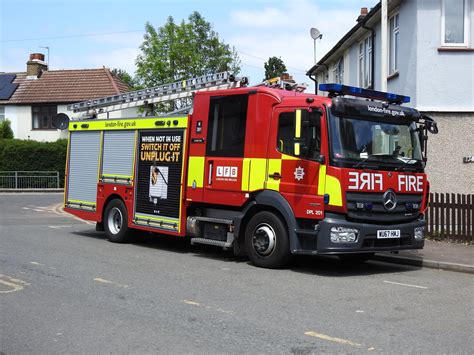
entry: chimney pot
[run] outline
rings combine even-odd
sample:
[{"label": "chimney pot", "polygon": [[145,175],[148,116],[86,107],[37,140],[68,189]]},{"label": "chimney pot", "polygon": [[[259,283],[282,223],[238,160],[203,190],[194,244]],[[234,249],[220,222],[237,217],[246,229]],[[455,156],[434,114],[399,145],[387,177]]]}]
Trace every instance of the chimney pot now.
[{"label": "chimney pot", "polygon": [[368,8],[366,7],[362,7],[360,11],[360,15],[364,16],[368,14]]}]

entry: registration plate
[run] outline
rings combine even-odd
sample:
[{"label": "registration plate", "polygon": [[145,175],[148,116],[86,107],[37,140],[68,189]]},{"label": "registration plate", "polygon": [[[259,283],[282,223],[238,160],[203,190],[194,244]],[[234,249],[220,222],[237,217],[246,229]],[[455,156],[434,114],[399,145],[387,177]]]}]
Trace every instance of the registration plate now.
[{"label": "registration plate", "polygon": [[385,239],[396,238],[400,238],[400,230],[378,230],[377,233],[377,239]]}]

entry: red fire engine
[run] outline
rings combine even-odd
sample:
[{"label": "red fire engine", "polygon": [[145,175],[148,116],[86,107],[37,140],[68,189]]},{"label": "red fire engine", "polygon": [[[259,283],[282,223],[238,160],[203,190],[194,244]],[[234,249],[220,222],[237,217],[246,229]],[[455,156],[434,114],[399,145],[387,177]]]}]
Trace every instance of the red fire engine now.
[{"label": "red fire engine", "polygon": [[[273,82],[251,87],[227,73],[208,76],[72,105],[70,110],[100,113],[194,96],[192,110],[186,115],[175,112],[166,116],[123,119],[76,119],[69,122],[69,144],[66,173],[65,210],[81,218],[97,222],[97,230],[104,230],[111,242],[128,242],[135,229],[182,237],[189,236],[191,242],[230,248],[238,255],[246,254],[256,266],[271,268],[283,267],[293,254],[332,254],[364,261],[376,252],[423,248],[425,227],[424,214],[428,203],[429,185],[425,172],[427,132],[437,133],[436,122],[414,109],[400,106],[409,97],[335,84],[321,84],[320,89],[329,92],[328,97],[304,93],[301,87],[287,82]],[[65,128],[68,119],[58,117],[58,122]]]}]

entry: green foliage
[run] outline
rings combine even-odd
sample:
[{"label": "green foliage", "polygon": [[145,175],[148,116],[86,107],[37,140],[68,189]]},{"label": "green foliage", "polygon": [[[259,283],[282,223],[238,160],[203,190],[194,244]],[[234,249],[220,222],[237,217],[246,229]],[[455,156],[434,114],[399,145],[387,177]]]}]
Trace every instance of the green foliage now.
[{"label": "green foliage", "polygon": [[0,139],[0,171],[56,171],[60,172],[60,184],[63,185],[67,150],[67,139],[61,139],[54,142],[41,142],[29,140],[7,139]]},{"label": "green foliage", "polygon": [[287,69],[284,63],[281,58],[278,58],[274,56],[268,59],[268,61],[264,63],[265,73],[265,79],[263,80],[267,80],[272,78],[279,77],[283,74],[287,72]]},{"label": "green foliage", "polygon": [[136,60],[137,70],[137,77],[140,84],[146,87],[158,85],[212,73],[230,70],[237,74],[240,70],[240,61],[234,48],[220,40],[217,33],[212,29],[212,25],[208,22],[197,12],[193,12],[188,18],[188,22],[184,21],[177,25],[171,16],[162,27],[154,28],[150,23],[146,23],[146,31],[143,42],[140,47],[141,52]]},{"label": "green foliage", "polygon": [[8,139],[12,139],[15,137],[11,128],[11,124],[10,120],[6,119],[1,122],[0,123],[0,140],[1,138]]},{"label": "green foliage", "polygon": [[131,90],[138,89],[136,90],[140,89],[140,88],[136,80],[126,71],[121,69],[115,68],[111,70],[112,75],[113,75],[117,77],[122,81],[128,85],[130,86]]}]

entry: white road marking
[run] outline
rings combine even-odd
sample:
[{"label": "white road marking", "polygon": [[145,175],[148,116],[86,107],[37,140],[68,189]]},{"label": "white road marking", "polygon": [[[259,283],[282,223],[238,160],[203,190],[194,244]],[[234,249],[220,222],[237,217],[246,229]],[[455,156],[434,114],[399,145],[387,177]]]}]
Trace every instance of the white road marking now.
[{"label": "white road marking", "polygon": [[31,264],[39,266],[43,266],[45,265],[38,262],[33,261],[29,263]]},{"label": "white road marking", "polygon": [[49,207],[55,214],[59,215],[59,216],[72,218],[83,223],[91,225],[95,225],[95,222],[89,221],[87,221],[75,216],[68,213],[63,210],[64,206],[63,207],[64,203],[60,203]]},{"label": "white road marking", "polygon": [[73,226],[70,225],[51,225],[47,227],[54,229],[70,228]]},{"label": "white road marking", "polygon": [[348,340],[340,338],[330,336],[312,331],[308,331],[303,334],[310,336],[329,341],[341,344],[348,345],[355,347],[362,347],[362,344],[358,343]]},{"label": "white road marking", "polygon": [[0,284],[2,284],[10,288],[11,289],[4,290],[0,290],[0,294],[4,294],[19,291],[24,289],[24,286],[30,285],[30,284],[22,280],[21,280],[4,275],[0,274]]},{"label": "white road marking", "polygon": [[390,284],[405,286],[407,287],[411,287],[423,289],[428,289],[428,287],[421,286],[417,285],[403,283],[395,282],[385,280],[382,282]]},{"label": "white road marking", "polygon": [[28,207],[22,207],[22,209],[26,210],[30,210],[29,209]]},{"label": "white road marking", "polygon": [[111,284],[116,286],[124,288],[128,288],[128,285],[124,285],[111,281],[102,278],[96,277],[98,278],[94,278],[94,281],[107,284]]},{"label": "white road marking", "polygon": [[188,300],[183,300],[184,303],[190,305],[199,307],[203,307],[207,309],[213,310],[221,313],[230,314],[234,314],[234,312],[229,310],[227,310],[220,308],[215,308],[211,306],[199,303],[194,301]]}]

